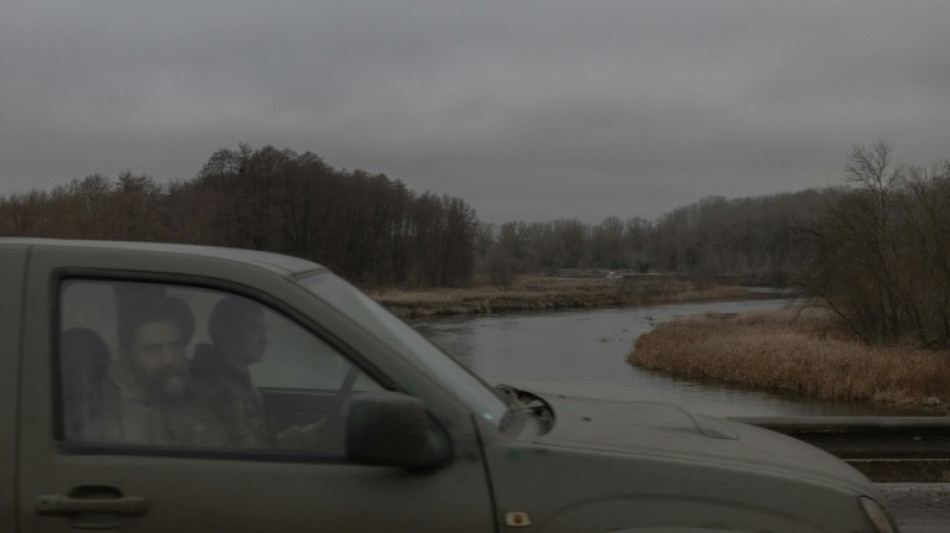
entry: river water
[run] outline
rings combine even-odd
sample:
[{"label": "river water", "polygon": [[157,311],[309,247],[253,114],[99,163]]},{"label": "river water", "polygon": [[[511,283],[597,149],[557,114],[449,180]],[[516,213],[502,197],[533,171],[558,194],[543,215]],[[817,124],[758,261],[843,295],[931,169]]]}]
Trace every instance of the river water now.
[{"label": "river water", "polygon": [[639,335],[649,331],[658,323],[708,311],[728,313],[773,309],[789,304],[791,299],[772,299],[649,306],[644,307],[468,317],[413,321],[412,325],[435,344],[492,384],[508,383],[532,390],[608,399],[668,402],[678,404],[694,412],[719,416],[809,416],[830,415],[849,416],[914,414],[909,412],[858,403],[820,401],[673,379],[634,367],[625,360]]}]

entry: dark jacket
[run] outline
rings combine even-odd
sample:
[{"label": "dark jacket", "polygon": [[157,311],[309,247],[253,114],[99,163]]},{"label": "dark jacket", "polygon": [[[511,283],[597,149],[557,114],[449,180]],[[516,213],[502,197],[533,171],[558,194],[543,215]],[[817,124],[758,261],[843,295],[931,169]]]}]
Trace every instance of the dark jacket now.
[{"label": "dark jacket", "polygon": [[225,355],[214,346],[209,344],[201,344],[196,347],[195,354],[190,367],[190,372],[201,389],[211,413],[223,429],[228,447],[247,449],[264,449],[274,447],[274,442],[260,393],[253,385],[249,374],[246,369],[240,369],[231,364]]}]

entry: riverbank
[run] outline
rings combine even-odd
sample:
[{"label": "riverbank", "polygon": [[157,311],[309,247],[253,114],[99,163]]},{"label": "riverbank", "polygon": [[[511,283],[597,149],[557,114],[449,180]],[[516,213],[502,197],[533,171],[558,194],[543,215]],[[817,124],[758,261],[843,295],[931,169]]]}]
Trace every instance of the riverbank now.
[{"label": "riverbank", "polygon": [[445,315],[488,314],[492,313],[641,305],[741,299],[750,297],[746,288],[734,286],[700,286],[688,280],[663,276],[583,277],[523,276],[517,279],[507,289],[482,282],[466,288],[408,291],[396,289],[370,290],[368,295],[395,314],[405,318],[415,318]]},{"label": "riverbank", "polygon": [[773,391],[784,391],[827,400],[865,401],[919,408],[938,414],[950,414],[950,352],[934,352],[899,346],[868,346],[838,324],[829,312],[815,308],[794,307],[780,310],[731,315],[706,313],[659,325],[653,331],[640,336],[628,360],[636,366],[675,377],[697,381],[707,380]]}]

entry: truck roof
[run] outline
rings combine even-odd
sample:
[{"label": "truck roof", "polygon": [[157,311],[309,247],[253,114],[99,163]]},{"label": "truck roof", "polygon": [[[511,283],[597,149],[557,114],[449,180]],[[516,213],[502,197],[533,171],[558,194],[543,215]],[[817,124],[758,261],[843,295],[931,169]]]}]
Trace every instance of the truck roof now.
[{"label": "truck roof", "polygon": [[74,247],[88,249],[135,250],[159,253],[212,257],[252,264],[291,278],[296,275],[317,270],[326,270],[323,266],[308,260],[276,253],[244,249],[182,244],[147,242],[76,240],[39,238],[0,237],[0,246],[11,245],[32,247],[61,248]]}]

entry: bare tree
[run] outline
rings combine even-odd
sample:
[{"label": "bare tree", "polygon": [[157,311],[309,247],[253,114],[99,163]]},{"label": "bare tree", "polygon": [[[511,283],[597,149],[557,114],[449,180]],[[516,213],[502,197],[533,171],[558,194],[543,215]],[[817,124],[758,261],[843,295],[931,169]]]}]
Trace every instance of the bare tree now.
[{"label": "bare tree", "polygon": [[918,167],[893,164],[891,146],[879,140],[869,147],[855,146],[849,154],[845,178],[850,187],[839,193],[820,219],[804,232],[811,253],[799,279],[802,286],[836,313],[858,335],[869,342],[896,342],[913,339],[925,347],[950,347],[950,241],[950,180],[948,163],[934,165],[929,171]]}]

